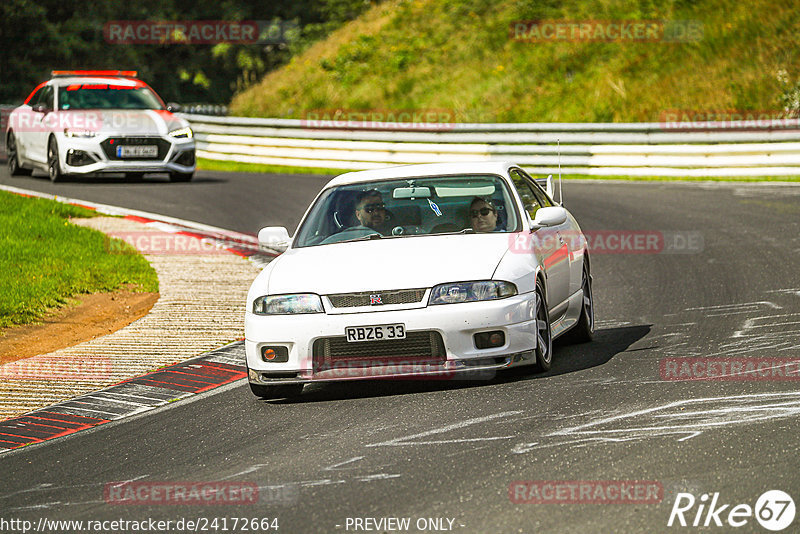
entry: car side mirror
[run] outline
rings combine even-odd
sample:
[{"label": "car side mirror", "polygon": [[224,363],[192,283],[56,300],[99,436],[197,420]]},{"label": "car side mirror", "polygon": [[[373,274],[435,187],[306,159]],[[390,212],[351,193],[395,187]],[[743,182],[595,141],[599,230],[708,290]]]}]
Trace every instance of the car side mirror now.
[{"label": "car side mirror", "polygon": [[171,112],[181,112],[182,108],[180,104],[172,102],[168,102],[170,103],[167,103],[167,110]]},{"label": "car side mirror", "polygon": [[278,226],[274,226],[270,227],[263,227],[258,233],[258,239],[259,247],[275,250],[282,252],[286,250],[290,245],[291,239],[286,228]]},{"label": "car side mirror", "polygon": [[533,230],[544,227],[557,226],[567,221],[567,212],[565,208],[558,206],[554,206],[552,207],[544,207],[536,211],[536,217],[530,223]]},{"label": "car side mirror", "polygon": [[46,113],[50,111],[48,107],[46,105],[42,104],[36,104],[38,105],[32,107],[32,111],[39,113]]}]

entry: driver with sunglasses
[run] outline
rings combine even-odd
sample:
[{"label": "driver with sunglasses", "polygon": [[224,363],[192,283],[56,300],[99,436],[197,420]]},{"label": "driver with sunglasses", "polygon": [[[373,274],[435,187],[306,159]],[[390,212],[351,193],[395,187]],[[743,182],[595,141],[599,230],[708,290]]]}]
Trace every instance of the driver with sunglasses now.
[{"label": "driver with sunglasses", "polygon": [[492,232],[497,230],[497,211],[491,200],[486,199],[479,197],[475,197],[470,204],[470,221],[472,229],[476,232]]},{"label": "driver with sunglasses", "polygon": [[377,231],[384,235],[388,230],[386,209],[380,192],[376,190],[362,191],[356,198],[355,209],[355,215],[361,225]]}]

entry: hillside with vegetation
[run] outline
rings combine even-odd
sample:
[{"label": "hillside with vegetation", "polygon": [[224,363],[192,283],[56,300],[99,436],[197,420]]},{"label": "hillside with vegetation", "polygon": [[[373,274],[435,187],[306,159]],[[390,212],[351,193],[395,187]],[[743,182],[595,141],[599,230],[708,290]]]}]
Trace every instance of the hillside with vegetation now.
[{"label": "hillside with vegetation", "polygon": [[[306,118],[310,111],[341,108],[349,110],[451,110],[458,122],[601,122],[660,121],[668,110],[716,111],[751,110],[797,114],[800,89],[800,5],[797,1],[739,0],[688,1],[684,0],[640,1],[574,0],[568,2],[503,0],[390,0],[380,3],[294,57],[287,65],[266,75],[260,82],[234,96],[231,114],[247,116]],[[515,39],[510,29],[515,21],[689,21],[702,26],[702,35],[696,39],[620,40],[608,41]]]}]

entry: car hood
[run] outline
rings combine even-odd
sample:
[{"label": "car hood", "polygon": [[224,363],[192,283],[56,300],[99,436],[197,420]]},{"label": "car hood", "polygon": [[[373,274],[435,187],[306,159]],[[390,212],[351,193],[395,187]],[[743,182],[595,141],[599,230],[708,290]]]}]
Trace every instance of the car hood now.
[{"label": "car hood", "polygon": [[289,250],[272,262],[267,290],[269,294],[308,292],[322,294],[410,288],[425,288],[447,282],[491,279],[514,234],[497,233],[489,234],[446,235],[393,238],[326,245]]},{"label": "car hood", "polygon": [[83,129],[97,132],[102,135],[165,135],[171,131],[188,126],[188,122],[174,115],[166,110],[68,110],[59,112],[59,121],[64,124],[72,126],[79,131]]}]

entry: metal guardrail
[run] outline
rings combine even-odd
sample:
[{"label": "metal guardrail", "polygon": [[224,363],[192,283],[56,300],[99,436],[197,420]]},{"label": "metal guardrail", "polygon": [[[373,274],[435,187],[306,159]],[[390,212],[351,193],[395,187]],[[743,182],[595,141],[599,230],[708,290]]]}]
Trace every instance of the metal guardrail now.
[{"label": "metal guardrail", "polygon": [[[468,123],[356,123],[340,121],[230,117],[191,113],[178,113],[191,122],[196,135],[199,156],[208,159],[287,166],[358,170],[405,164],[453,161],[511,160],[538,174],[556,173],[560,163],[563,174],[694,177],[779,176],[800,175],[800,127],[755,128],[752,122],[729,122],[722,128],[697,127],[694,123],[513,123],[488,124]],[[0,131],[5,132],[5,121],[12,107],[0,105]],[[185,109],[216,113],[228,111],[221,106],[196,108],[189,105]],[[5,157],[5,142],[0,142],[0,159]]]},{"label": "metal guardrail", "polygon": [[470,124],[462,123],[373,123],[361,125],[347,122],[291,119],[266,119],[183,114],[191,123],[196,135],[199,156],[210,159],[289,166],[340,169],[368,169],[401,164],[452,161],[511,160],[538,174],[556,173],[560,162],[564,174],[591,175],[626,175],[703,177],[724,176],[779,176],[800,175],[800,129],[779,127],[759,128],[748,122],[731,122],[717,128],[699,128],[692,123],[541,123]]}]

